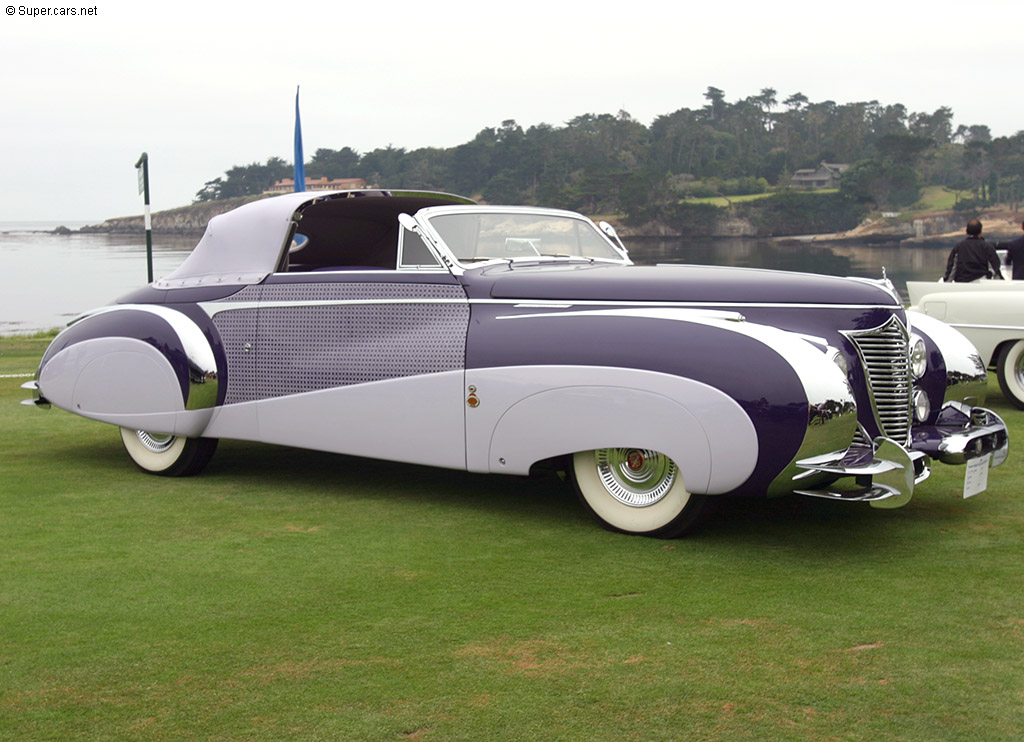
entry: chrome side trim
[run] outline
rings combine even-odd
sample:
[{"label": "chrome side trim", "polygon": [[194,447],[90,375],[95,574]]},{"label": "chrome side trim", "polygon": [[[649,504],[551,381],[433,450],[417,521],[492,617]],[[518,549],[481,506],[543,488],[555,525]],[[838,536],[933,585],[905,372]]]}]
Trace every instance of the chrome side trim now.
[{"label": "chrome side trim", "polygon": [[411,298],[395,298],[391,299],[318,300],[239,301],[221,302],[199,302],[198,306],[211,318],[223,312],[241,310],[289,308],[307,308],[345,306],[398,305],[467,305],[467,300],[451,299]]},{"label": "chrome side trim", "polygon": [[[728,318],[742,322],[743,316],[736,310],[729,312],[728,307],[824,309],[851,309],[855,310],[892,309],[889,305],[836,305],[789,303],[700,302],[589,300],[581,301],[573,300],[473,299],[395,298],[390,299],[356,300],[317,300],[286,302],[231,301],[199,302],[199,306],[211,317],[226,311],[272,307],[409,304],[457,304],[510,306],[516,308],[547,309],[568,309],[580,307],[629,308],[673,308],[718,311],[734,315]],[[825,342],[820,338],[792,333],[817,344]]]},{"label": "chrome side trim", "polygon": [[1000,325],[980,324],[962,323],[946,322],[950,326],[956,328],[984,329],[991,330],[1007,330],[1024,332],[1024,326],[1020,325]]},{"label": "chrome side trim", "polygon": [[694,308],[701,309],[738,307],[769,308],[784,308],[873,310],[878,309],[892,311],[895,307],[890,304],[835,304],[788,302],[698,301],[584,300],[559,300],[511,299],[470,299],[470,304],[491,305],[517,305],[527,301],[531,304],[559,307],[568,304],[575,307],[650,308]]}]

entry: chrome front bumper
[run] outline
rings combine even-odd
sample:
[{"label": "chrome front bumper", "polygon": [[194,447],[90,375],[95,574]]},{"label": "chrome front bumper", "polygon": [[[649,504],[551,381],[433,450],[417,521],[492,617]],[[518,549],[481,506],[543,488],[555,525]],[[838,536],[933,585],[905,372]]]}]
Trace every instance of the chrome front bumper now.
[{"label": "chrome front bumper", "polygon": [[915,428],[912,435],[911,448],[947,464],[961,465],[972,459],[988,454],[992,455],[991,467],[999,466],[1007,459],[1009,445],[1007,429],[1003,420],[992,411],[979,407],[972,407],[960,402],[947,402],[940,411],[935,425]]},{"label": "chrome front bumper", "polygon": [[856,443],[846,450],[800,460],[794,463],[802,471],[793,477],[794,493],[809,496],[868,503],[881,508],[897,508],[911,500],[915,486],[929,477],[928,457],[951,465],[961,465],[974,458],[991,455],[990,467],[1000,466],[1007,458],[1009,443],[1006,425],[994,412],[983,408],[973,408],[958,402],[948,402],[941,410],[935,425],[915,427],[909,449],[888,438],[878,438],[870,443]]},{"label": "chrome front bumper", "polygon": [[[869,445],[853,445],[846,450],[798,461],[795,465],[803,471],[794,477],[795,494],[854,502],[868,502],[876,507],[895,508],[904,505],[911,499],[915,486],[930,476],[926,453],[909,450],[890,439],[879,438]],[[806,487],[799,486],[806,481]]]}]

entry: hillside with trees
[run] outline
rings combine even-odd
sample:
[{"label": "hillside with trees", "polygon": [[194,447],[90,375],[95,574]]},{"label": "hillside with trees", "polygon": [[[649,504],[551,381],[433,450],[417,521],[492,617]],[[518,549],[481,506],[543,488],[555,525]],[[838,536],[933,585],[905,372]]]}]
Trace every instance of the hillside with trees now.
[{"label": "hillside with trees", "polygon": [[[723,90],[707,87],[704,107],[659,115],[648,127],[626,113],[580,115],[560,126],[541,124],[524,129],[515,120],[505,120],[499,127],[482,129],[472,140],[451,148],[422,148],[409,151],[390,146],[359,154],[349,147],[317,150],[305,165],[308,177],[361,178],[380,187],[440,190],[473,195],[487,202],[538,204],[597,214],[620,214],[627,224],[659,223],[694,233],[706,232],[727,211],[698,200],[715,195],[730,199],[730,213],[755,223],[758,233],[780,234],[849,229],[870,211],[897,211],[916,202],[924,185],[941,186],[957,194],[957,207],[967,211],[995,203],[1018,204],[1024,179],[1024,130],[1010,137],[993,138],[987,125],[953,126],[954,111],[945,106],[931,113],[910,112],[902,104],[813,102],[797,92],[780,101],[776,90],[767,87],[757,95],[729,103]],[[196,197],[197,202],[258,194],[292,173],[292,164],[272,157],[264,163],[237,166],[205,184]],[[809,193],[791,189],[793,174],[824,162],[849,164],[837,193]],[[732,203],[752,194],[773,194],[767,198]]]}]

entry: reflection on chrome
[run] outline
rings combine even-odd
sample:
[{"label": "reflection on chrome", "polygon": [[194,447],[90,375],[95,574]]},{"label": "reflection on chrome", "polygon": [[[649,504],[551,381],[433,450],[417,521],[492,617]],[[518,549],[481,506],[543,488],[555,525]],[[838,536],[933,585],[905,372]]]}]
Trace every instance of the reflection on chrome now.
[{"label": "reflection on chrome", "polygon": [[[852,395],[843,399],[829,399],[808,404],[808,427],[802,444],[793,460],[773,481],[768,489],[768,496],[787,494],[793,491],[795,478],[806,470],[799,465],[813,451],[833,451],[840,455],[848,449],[858,429],[857,410]],[[826,454],[831,458],[837,454]]]},{"label": "reflection on chrome", "polygon": [[988,454],[992,455],[990,466],[995,467],[1005,462],[1008,454],[1008,434],[1004,421],[995,413],[988,409],[977,407],[972,408],[957,402],[952,402],[945,405],[940,412],[936,427],[944,433],[943,437],[937,447],[937,458],[944,463],[958,465],[965,464],[968,460]]},{"label": "reflection on chrome", "polygon": [[957,357],[947,352],[945,359],[947,370],[944,403],[954,402],[965,402],[969,404],[980,401],[985,399],[987,392],[987,375],[985,367],[979,354],[975,352],[968,357]]}]

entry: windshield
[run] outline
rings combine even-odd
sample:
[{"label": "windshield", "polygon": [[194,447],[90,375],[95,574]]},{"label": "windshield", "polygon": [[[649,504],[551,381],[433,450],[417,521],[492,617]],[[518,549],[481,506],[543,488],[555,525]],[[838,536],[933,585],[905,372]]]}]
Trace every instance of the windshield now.
[{"label": "windshield", "polygon": [[585,220],[564,214],[521,213],[474,211],[467,213],[436,214],[429,217],[430,224],[460,262],[471,262],[495,259],[527,259],[539,257],[559,257],[622,261],[625,257],[612,246],[592,224]]}]

